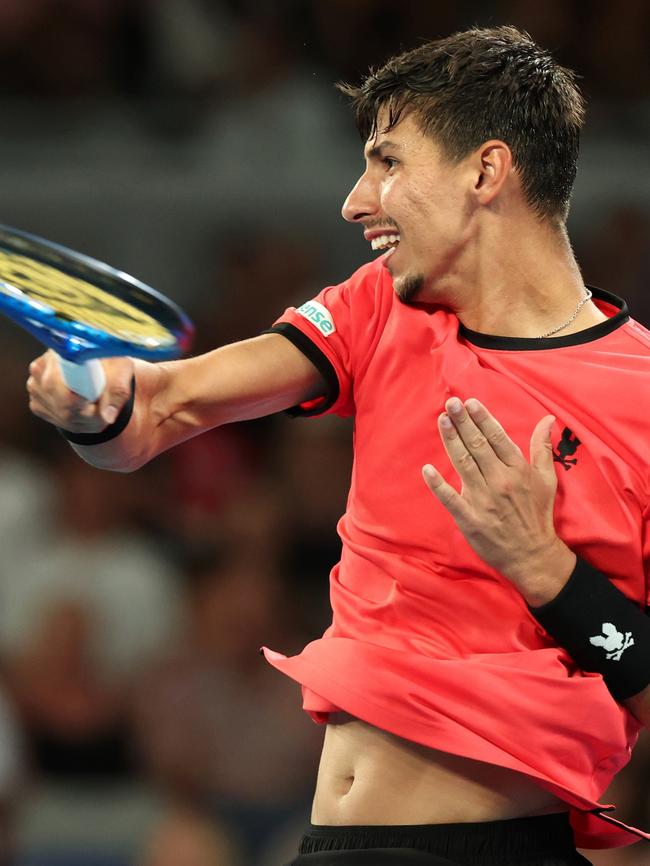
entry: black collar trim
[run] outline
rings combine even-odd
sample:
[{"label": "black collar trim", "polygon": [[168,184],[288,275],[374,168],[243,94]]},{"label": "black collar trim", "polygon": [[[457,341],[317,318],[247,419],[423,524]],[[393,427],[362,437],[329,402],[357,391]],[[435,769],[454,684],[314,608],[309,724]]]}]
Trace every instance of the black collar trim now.
[{"label": "black collar trim", "polygon": [[591,327],[565,336],[540,338],[526,338],[491,335],[471,330],[460,323],[459,330],[459,335],[471,343],[481,348],[516,351],[543,350],[567,347],[592,342],[612,332],[628,321],[630,317],[626,302],[617,296],[604,290],[589,286],[594,299],[603,301],[617,308],[619,312],[607,320]]}]

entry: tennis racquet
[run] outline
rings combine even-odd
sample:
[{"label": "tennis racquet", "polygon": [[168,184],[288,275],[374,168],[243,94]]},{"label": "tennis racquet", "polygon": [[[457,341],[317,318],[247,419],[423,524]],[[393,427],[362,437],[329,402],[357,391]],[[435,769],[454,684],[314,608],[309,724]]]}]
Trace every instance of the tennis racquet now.
[{"label": "tennis racquet", "polygon": [[70,389],[91,402],[97,400],[104,390],[105,378],[99,357],[132,356],[154,361],[177,358],[190,347],[194,326],[178,306],[150,287],[128,275],[99,261],[38,237],[0,224],[0,311],[58,354],[64,379]]}]

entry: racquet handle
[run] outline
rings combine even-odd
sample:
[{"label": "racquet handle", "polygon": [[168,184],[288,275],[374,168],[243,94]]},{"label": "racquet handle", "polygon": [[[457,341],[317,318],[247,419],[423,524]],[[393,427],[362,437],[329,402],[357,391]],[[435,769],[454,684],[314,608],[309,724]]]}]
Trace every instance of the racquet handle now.
[{"label": "racquet handle", "polygon": [[89,401],[94,402],[100,397],[104,390],[106,382],[105,376],[101,362],[97,359],[92,359],[82,363],[74,363],[57,355],[64,380],[69,389]]}]

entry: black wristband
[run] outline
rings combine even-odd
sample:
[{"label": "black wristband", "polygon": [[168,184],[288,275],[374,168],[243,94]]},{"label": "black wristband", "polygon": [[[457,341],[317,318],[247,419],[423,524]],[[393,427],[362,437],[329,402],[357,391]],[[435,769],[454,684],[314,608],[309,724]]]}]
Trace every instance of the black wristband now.
[{"label": "black wristband", "polygon": [[123,406],[114,422],[98,433],[92,434],[75,433],[61,428],[57,428],[58,430],[65,439],[74,444],[84,445],[93,445],[105,443],[115,438],[121,434],[129,423],[133,412],[135,396],[135,375],[131,380],[131,390],[130,397]]},{"label": "black wristband", "polygon": [[550,635],[567,650],[575,662],[585,671],[600,673],[614,698],[620,701],[638,694],[650,683],[650,618],[603,574],[578,557],[576,566],[567,583],[555,599],[540,607],[530,609],[532,614]]}]

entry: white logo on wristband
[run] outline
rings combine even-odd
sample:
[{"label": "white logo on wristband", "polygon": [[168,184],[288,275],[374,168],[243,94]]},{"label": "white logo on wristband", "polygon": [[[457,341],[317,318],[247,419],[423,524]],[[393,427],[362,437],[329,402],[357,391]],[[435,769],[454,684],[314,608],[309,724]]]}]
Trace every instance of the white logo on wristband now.
[{"label": "white logo on wristband", "polygon": [[620,633],[614,624],[606,622],[602,624],[602,630],[603,634],[595,636],[589,638],[591,644],[598,647],[602,647],[606,652],[606,658],[609,660],[619,661],[625,650],[634,645],[635,642],[631,632]]}]

